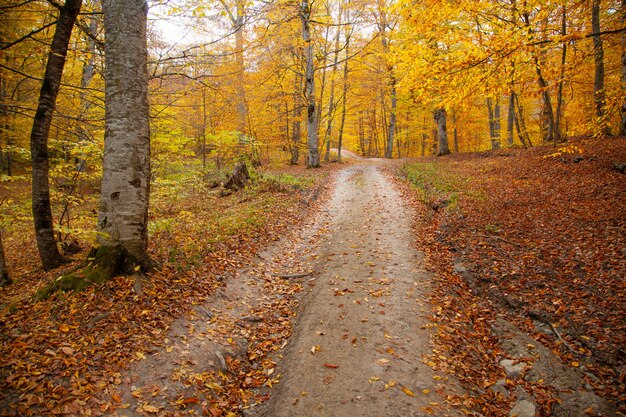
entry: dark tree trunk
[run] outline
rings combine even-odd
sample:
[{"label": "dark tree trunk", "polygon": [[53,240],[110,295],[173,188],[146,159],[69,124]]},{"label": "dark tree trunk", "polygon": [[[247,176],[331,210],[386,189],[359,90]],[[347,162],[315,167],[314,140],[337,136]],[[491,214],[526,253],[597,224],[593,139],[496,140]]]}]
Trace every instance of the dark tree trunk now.
[{"label": "dark tree trunk", "polygon": [[81,8],[82,0],[66,0],[65,4],[61,7],[59,17],[53,38],[40,93],[38,106],[33,123],[30,140],[32,169],[32,207],[37,244],[41,261],[45,270],[51,270],[61,265],[64,260],[58,249],[55,239],[50,199],[49,174],[48,136],[55,107],[72,30],[77,16]]},{"label": "dark tree trunk", "polygon": [[596,115],[601,132],[606,135],[610,135],[610,130],[605,118],[606,96],[604,81],[605,76],[603,42],[600,34],[601,30],[600,19],[600,0],[593,0],[592,7],[592,26],[594,50],[595,75],[594,78],[594,98]]},{"label": "dark tree trunk", "polygon": [[[558,133],[556,130],[556,125],[553,107],[548,84],[544,77],[540,61],[536,52],[532,52],[532,60],[534,65],[537,78],[543,101],[542,117],[544,118],[545,126],[543,138],[544,142],[555,142],[558,138]],[[534,38],[534,33],[531,27],[530,20],[530,16],[528,12],[524,12],[522,15],[529,35],[531,39]]]},{"label": "dark tree trunk", "polygon": [[[558,83],[557,94],[556,121],[555,129],[558,135],[559,140],[563,140],[565,135],[563,133],[562,126],[563,112],[564,114],[563,103],[563,92],[565,72],[565,68],[567,53],[567,42],[563,42],[562,46],[560,75]],[[561,34],[564,38],[567,33],[567,10],[565,4],[562,7]]]},{"label": "dark tree trunk", "polygon": [[[622,32],[621,37],[621,75],[622,101],[620,111],[621,121],[619,131],[620,136],[626,136],[626,66],[626,32]],[[621,22],[623,28],[626,24],[626,0],[622,0],[621,5]]]},{"label": "dark tree trunk", "polygon": [[8,271],[3,245],[1,231],[0,234],[0,287],[3,287],[12,283]]}]

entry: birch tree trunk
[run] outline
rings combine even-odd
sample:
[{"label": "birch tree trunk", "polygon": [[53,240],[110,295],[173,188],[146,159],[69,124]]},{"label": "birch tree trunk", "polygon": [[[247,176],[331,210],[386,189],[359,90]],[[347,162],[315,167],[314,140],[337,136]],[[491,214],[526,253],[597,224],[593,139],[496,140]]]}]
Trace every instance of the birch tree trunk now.
[{"label": "birch tree trunk", "polygon": [[600,0],[593,0],[592,7],[592,15],[591,19],[593,36],[594,54],[595,73],[594,78],[594,94],[595,110],[598,123],[601,133],[605,135],[610,135],[610,130],[605,118],[606,96],[604,81],[605,75],[603,42],[600,34],[601,30],[600,19]]},{"label": "birch tree trunk", "polygon": [[61,265],[64,260],[58,249],[54,234],[50,197],[49,173],[48,137],[55,107],[72,30],[83,0],[66,0],[65,4],[61,7],[47,62],[37,108],[32,127],[30,141],[32,169],[32,208],[36,238],[40,259],[45,270],[51,270]]},{"label": "birch tree trunk", "polygon": [[317,132],[317,120],[315,92],[313,44],[311,37],[310,23],[311,13],[311,6],[308,0],[302,0],[300,7],[300,15],[302,26],[302,35],[305,45],[305,96],[307,108],[307,144],[308,150],[307,167],[319,167],[320,163]]},{"label": "birch tree trunk", "polygon": [[106,105],[104,158],[98,224],[100,250],[118,252],[125,259],[124,264],[149,266],[147,251],[147,232],[150,178],[150,145],[146,30],[148,6],[146,0],[102,0],[106,36],[105,49],[105,101]]},{"label": "birch tree trunk", "polygon": [[438,151],[437,155],[440,156],[449,154],[450,152],[448,144],[447,132],[446,119],[446,111],[443,109],[437,109],[434,113],[434,118],[437,124],[438,144]]}]

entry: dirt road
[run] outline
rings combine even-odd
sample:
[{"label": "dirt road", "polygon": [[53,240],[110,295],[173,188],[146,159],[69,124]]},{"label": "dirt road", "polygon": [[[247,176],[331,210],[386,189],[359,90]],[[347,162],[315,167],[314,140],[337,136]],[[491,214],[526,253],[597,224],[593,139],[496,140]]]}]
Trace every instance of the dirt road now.
[{"label": "dirt road", "polygon": [[346,168],[339,173],[334,191],[326,207],[322,238],[317,249],[315,288],[305,298],[293,333],[276,370],[283,376],[273,390],[271,400],[254,414],[276,417],[285,416],[419,416],[428,413],[441,414],[436,409],[443,401],[437,392],[440,379],[422,360],[423,355],[431,353],[427,316],[429,312],[426,297],[430,284],[428,275],[421,267],[422,256],[414,247],[410,228],[411,213],[403,204],[402,198],[382,172],[379,163],[363,163]]}]

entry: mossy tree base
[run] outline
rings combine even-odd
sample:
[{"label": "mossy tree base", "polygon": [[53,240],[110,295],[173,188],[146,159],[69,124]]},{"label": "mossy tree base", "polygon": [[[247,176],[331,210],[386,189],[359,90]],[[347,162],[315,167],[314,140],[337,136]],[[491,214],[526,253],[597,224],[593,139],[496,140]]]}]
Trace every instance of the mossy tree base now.
[{"label": "mossy tree base", "polygon": [[141,264],[122,246],[119,245],[115,246],[102,246],[94,249],[90,252],[86,261],[80,265],[73,271],[56,279],[37,291],[33,298],[37,301],[44,300],[48,298],[57,291],[80,291],[94,284],[101,284],[118,275],[131,272],[136,266]]}]

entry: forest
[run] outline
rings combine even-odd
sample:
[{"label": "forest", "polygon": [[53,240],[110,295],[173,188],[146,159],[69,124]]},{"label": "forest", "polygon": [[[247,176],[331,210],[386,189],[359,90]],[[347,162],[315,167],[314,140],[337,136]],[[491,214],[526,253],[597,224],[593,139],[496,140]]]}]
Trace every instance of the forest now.
[{"label": "forest", "polygon": [[[208,415],[212,416],[367,415],[340,399],[356,377],[366,381],[360,399],[395,392],[403,398],[388,409],[392,416],[409,414],[514,416],[621,415],[626,412],[626,251],[626,0],[3,0],[0,9],[0,415]],[[404,356],[399,341],[370,357],[390,375],[364,367],[357,376],[341,373],[356,366],[344,350],[391,343],[401,321],[427,331],[428,347],[413,345],[422,357]],[[300,333],[307,319],[333,322],[323,304],[335,303],[354,332],[330,327],[305,337]],[[429,367],[428,383],[400,381],[413,371],[395,362]],[[414,293],[400,278],[414,279],[418,309],[402,304],[401,295]],[[294,381],[291,372],[314,375],[323,370],[321,381]],[[350,322],[364,304],[377,316]],[[336,334],[348,347],[316,340]],[[305,352],[310,363],[297,360],[292,345]],[[371,332],[384,328],[379,343]],[[335,404],[322,413],[320,403]]]}]

